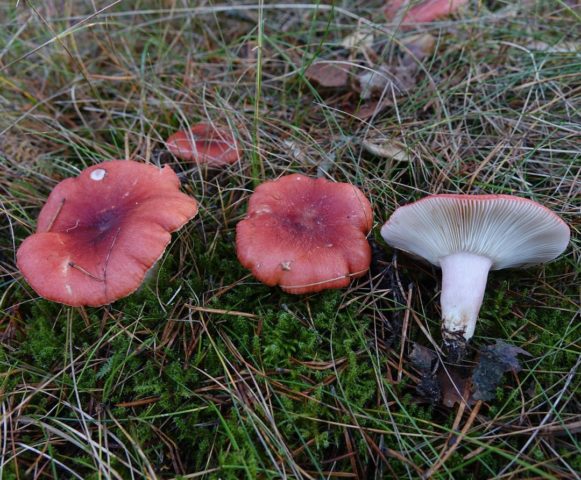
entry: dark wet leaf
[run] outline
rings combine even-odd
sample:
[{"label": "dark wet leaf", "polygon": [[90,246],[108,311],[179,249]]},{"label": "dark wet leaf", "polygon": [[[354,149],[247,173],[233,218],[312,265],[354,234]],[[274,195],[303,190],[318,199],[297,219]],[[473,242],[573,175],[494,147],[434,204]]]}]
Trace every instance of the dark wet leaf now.
[{"label": "dark wet leaf", "polygon": [[329,88],[342,88],[348,86],[349,74],[349,69],[348,65],[327,61],[319,61],[310,65],[305,72],[305,76],[308,80],[317,84],[322,87]]},{"label": "dark wet leaf", "polygon": [[511,371],[517,372],[521,370],[520,364],[517,358],[519,354],[528,356],[532,356],[521,348],[509,344],[497,338],[496,344],[483,347],[480,351],[480,357],[479,362],[472,376],[473,390],[473,397],[477,400],[490,400],[494,398],[496,389],[500,384],[504,373]]},{"label": "dark wet leaf", "polygon": [[431,402],[429,403],[435,404],[439,402],[441,397],[441,390],[439,382],[435,375],[431,375],[422,376],[420,382],[416,388],[416,392],[423,397],[427,398]]},{"label": "dark wet leaf", "polygon": [[446,406],[451,408],[455,406],[455,404],[461,404],[464,398],[468,405],[472,405],[476,403],[476,401],[471,394],[470,389],[466,387],[470,382],[470,378],[462,375],[458,369],[448,366],[445,370],[443,369],[438,372],[438,378],[442,394],[442,403]]},{"label": "dark wet leaf", "polygon": [[410,358],[413,365],[420,373],[420,381],[416,389],[418,394],[428,399],[433,404],[439,402],[441,395],[441,388],[436,374],[436,370],[438,363],[437,354],[432,350],[414,342]]},{"label": "dark wet leaf", "polygon": [[436,353],[432,350],[414,342],[412,351],[410,357],[410,359],[415,368],[419,370],[423,374],[431,373],[435,364],[437,361],[437,357]]}]

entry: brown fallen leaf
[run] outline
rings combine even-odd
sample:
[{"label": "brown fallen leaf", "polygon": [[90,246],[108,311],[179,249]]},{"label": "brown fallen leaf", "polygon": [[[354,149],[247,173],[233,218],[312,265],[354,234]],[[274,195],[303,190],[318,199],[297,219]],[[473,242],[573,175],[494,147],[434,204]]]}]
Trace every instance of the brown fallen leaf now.
[{"label": "brown fallen leaf", "polygon": [[410,161],[410,158],[402,144],[393,139],[381,138],[377,138],[373,139],[365,139],[362,143],[363,148],[368,152],[378,157],[383,158],[392,159],[398,161]]},{"label": "brown fallen leaf", "polygon": [[304,75],[308,80],[317,84],[322,87],[329,88],[340,88],[348,86],[349,74],[349,66],[344,64],[331,61],[317,61],[309,66],[305,71]]},{"label": "brown fallen leaf", "polygon": [[525,47],[531,50],[537,50],[542,51],[548,53],[581,53],[581,42],[562,42],[551,45],[545,42],[541,41],[534,41],[536,42],[531,42],[525,45]]},{"label": "brown fallen leaf", "polygon": [[386,96],[381,99],[375,100],[370,101],[357,106],[356,108],[346,108],[347,113],[352,113],[356,117],[361,120],[367,120],[382,112],[384,110],[389,106],[393,105],[393,102],[391,98]]},{"label": "brown fallen leaf", "polygon": [[373,31],[370,27],[366,26],[358,25],[357,29],[352,33],[345,37],[341,43],[343,47],[352,50],[367,49],[371,49],[373,45],[374,39]]},{"label": "brown fallen leaf", "polygon": [[397,96],[402,95],[413,88],[416,84],[417,65],[405,65],[401,63],[394,65],[388,65],[384,64],[371,71],[367,70],[360,74],[356,77],[360,90],[360,97],[365,100],[383,95],[391,95],[392,89]]},{"label": "brown fallen leaf", "polygon": [[[432,35],[428,33],[411,36],[405,39],[402,43],[417,60],[422,60],[430,56],[434,53],[436,45],[436,38]],[[411,57],[409,53],[405,51],[404,56],[403,63],[415,62],[415,59]]]},{"label": "brown fallen leaf", "polygon": [[[442,394],[442,403],[446,406],[451,408],[455,406],[455,404],[461,404],[463,400],[470,406],[474,405],[476,401],[471,394],[469,389],[465,388],[470,384],[470,378],[463,377],[457,369],[449,366],[446,370],[442,369],[437,374]],[[463,399],[463,395],[469,397]]]}]

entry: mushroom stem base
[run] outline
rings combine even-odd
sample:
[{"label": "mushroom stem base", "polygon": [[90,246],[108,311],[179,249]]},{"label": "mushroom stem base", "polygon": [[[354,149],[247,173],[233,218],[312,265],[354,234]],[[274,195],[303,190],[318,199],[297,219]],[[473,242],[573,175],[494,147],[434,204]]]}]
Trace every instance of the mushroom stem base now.
[{"label": "mushroom stem base", "polygon": [[447,331],[445,328],[442,328],[442,333],[443,343],[445,350],[447,354],[447,360],[452,363],[458,363],[464,358],[467,347],[468,342],[464,337],[461,332],[455,332],[457,333]]},{"label": "mushroom stem base", "polygon": [[483,300],[488,274],[493,262],[486,257],[469,253],[457,253],[445,257],[440,260],[440,265],[442,269],[442,284],[441,303],[443,323],[442,330],[445,343],[457,343],[461,338],[465,344],[473,336],[479,311]]}]

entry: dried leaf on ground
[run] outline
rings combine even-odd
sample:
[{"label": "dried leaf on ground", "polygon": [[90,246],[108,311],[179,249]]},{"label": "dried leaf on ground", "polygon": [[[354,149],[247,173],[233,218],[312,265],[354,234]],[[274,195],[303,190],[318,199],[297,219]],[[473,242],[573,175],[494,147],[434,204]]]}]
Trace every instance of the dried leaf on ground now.
[{"label": "dried leaf on ground", "polygon": [[391,95],[392,89],[397,96],[401,95],[413,88],[416,84],[417,65],[407,65],[400,63],[396,65],[388,65],[384,64],[371,71],[367,70],[357,76],[357,80],[360,88],[360,97],[365,100],[384,95]]},{"label": "dried leaf on ground", "polygon": [[383,138],[383,139],[378,138],[374,139],[367,139],[363,140],[362,145],[366,151],[378,157],[383,158],[392,159],[398,161],[411,161],[410,157],[407,153],[403,145],[395,140]]},{"label": "dried leaf on ground", "polygon": [[378,114],[382,111],[389,106],[393,104],[391,97],[385,97],[380,100],[372,100],[362,104],[357,107],[353,109],[347,108],[348,113],[352,113],[356,117],[361,120],[367,120]]},{"label": "dried leaf on ground", "polygon": [[331,88],[340,88],[348,86],[349,74],[349,66],[347,65],[330,61],[319,61],[310,65],[305,72],[305,76],[308,80],[317,84],[322,87]]},{"label": "dried leaf on ground", "polygon": [[537,50],[542,51],[546,53],[581,53],[581,42],[562,42],[551,45],[545,42],[541,41],[534,41],[536,42],[531,42],[525,45],[525,47],[531,50]]},{"label": "dried leaf on ground", "polygon": [[344,38],[341,44],[344,47],[351,50],[366,49],[372,48],[374,40],[373,31],[370,27],[364,26],[359,25],[355,31],[349,35]]},{"label": "dried leaf on ground", "polygon": [[[405,39],[402,43],[417,60],[422,60],[430,56],[434,53],[436,45],[436,38],[432,35],[428,33],[422,34],[414,35]],[[415,62],[415,59],[411,57],[409,53],[405,51],[404,56],[404,63],[408,63]]]},{"label": "dried leaf on ground", "polygon": [[521,370],[520,364],[517,358],[519,354],[528,356],[532,356],[521,348],[509,344],[497,338],[496,344],[483,347],[480,351],[480,357],[479,362],[472,376],[473,390],[473,397],[477,400],[490,400],[494,398],[496,389],[499,385],[502,379],[503,374],[509,371],[513,371],[517,372]]},{"label": "dried leaf on ground", "polygon": [[452,367],[448,367],[444,370],[441,370],[437,373],[442,395],[442,403],[446,406],[451,408],[455,406],[455,404],[461,404],[463,400],[470,406],[476,403],[467,386],[470,382],[470,378],[462,376],[458,369]]}]

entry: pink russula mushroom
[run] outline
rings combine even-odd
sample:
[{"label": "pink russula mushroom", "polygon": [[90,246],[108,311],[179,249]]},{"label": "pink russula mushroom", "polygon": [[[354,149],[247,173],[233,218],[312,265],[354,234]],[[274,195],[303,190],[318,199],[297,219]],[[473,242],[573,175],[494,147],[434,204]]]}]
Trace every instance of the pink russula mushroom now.
[{"label": "pink russula mushroom", "polygon": [[126,160],[105,162],[85,169],[77,177],[64,180],[55,187],[40,213],[36,232],[23,242],[17,252],[17,266],[33,289],[44,298],[72,306],[98,306],[108,304],[133,292],[140,286],[147,272],[161,256],[171,239],[170,233],[178,230],[197,214],[197,200],[179,191],[179,179],[170,167],[159,168],[155,166]]},{"label": "pink russula mushroom", "polygon": [[347,183],[335,183],[322,178],[314,179],[298,174],[292,174],[260,185],[250,198],[247,217],[238,223],[236,231],[236,245],[237,255],[242,265],[250,270],[257,279],[270,286],[279,285],[284,291],[295,294],[315,292],[326,289],[346,287],[352,278],[360,277],[368,271],[371,259],[371,250],[366,237],[372,226],[372,212],[370,203],[359,189]]},{"label": "pink russula mushroom", "polygon": [[442,329],[445,344],[452,350],[462,350],[469,339],[473,336],[486,285],[489,270],[526,266],[550,261],[560,255],[566,248],[570,237],[569,227],[556,214],[534,201],[507,195],[462,195],[445,194],[430,196],[397,209],[381,229],[382,236],[389,245],[423,258],[442,269],[442,282],[441,305],[443,322]]},{"label": "pink russula mushroom", "polygon": [[[424,23],[431,22],[437,19],[451,14],[469,1],[467,0],[425,0],[425,1],[410,8],[406,12],[401,23]],[[397,15],[398,11],[404,8],[406,9],[410,1],[400,0],[392,0],[387,2],[384,8],[384,13],[388,19],[392,19]]]},{"label": "pink russula mushroom", "polygon": [[186,161],[192,161],[198,164],[207,164],[213,167],[219,167],[237,162],[241,157],[241,152],[234,136],[226,129],[218,128],[206,123],[199,123],[186,130],[182,130],[175,133],[168,138],[166,142],[168,150],[179,158]]}]

